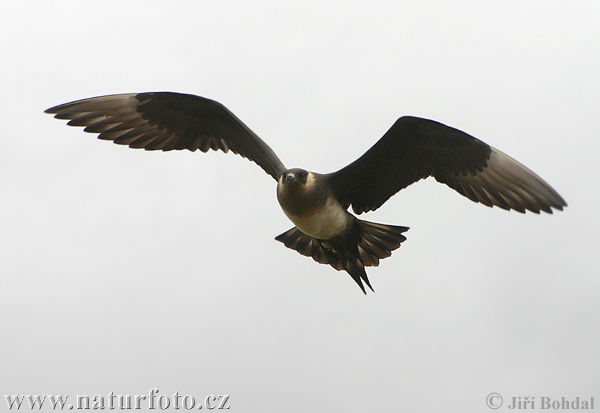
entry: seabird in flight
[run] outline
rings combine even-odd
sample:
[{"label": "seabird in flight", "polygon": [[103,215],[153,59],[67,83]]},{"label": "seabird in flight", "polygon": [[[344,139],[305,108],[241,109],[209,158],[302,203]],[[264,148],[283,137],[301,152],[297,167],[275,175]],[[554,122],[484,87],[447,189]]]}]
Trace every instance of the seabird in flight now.
[{"label": "seabird in flight", "polygon": [[567,204],[555,190],[532,171],[500,151],[461,131],[431,120],[408,116],[400,117],[378,142],[354,162],[335,172],[322,174],[297,168],[287,169],[271,148],[223,105],[213,100],[192,95],[167,92],[110,95],[81,100],[53,107],[45,111],[60,119],[69,119],[68,125],[85,127],[84,131],[99,134],[98,138],[131,147],[149,150],[214,150],[231,151],[253,161],[277,181],[277,199],[284,213],[295,224],[293,228],[275,238],[286,246],[323,264],[328,264],[337,270],[345,270],[366,294],[363,282],[373,291],[364,267],[379,265],[380,260],[390,256],[406,238],[403,234],[409,227],[380,224],[361,220],[347,211],[351,205],[355,214],[376,210],[394,194],[413,183],[431,176],[473,201],[510,210],[552,213],[552,208],[562,210]]}]

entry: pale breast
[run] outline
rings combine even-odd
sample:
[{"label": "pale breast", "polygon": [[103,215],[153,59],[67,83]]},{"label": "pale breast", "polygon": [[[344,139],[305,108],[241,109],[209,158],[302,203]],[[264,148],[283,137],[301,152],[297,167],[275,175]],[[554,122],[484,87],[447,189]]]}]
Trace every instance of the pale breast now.
[{"label": "pale breast", "polygon": [[341,206],[334,198],[328,198],[324,205],[313,213],[308,215],[298,216],[289,213],[284,210],[285,215],[304,233],[315,238],[322,239],[329,239],[344,234],[351,224],[353,217],[345,210]]}]

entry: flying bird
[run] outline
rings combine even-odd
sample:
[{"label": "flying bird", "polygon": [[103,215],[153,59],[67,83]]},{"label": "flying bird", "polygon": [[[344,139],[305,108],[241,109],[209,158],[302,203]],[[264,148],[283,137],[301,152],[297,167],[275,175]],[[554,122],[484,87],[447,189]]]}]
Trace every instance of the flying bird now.
[{"label": "flying bird", "polygon": [[555,190],[536,174],[507,155],[466,133],[432,120],[408,116],[400,117],[378,142],[354,162],[335,172],[322,174],[298,168],[288,169],[269,146],[221,103],[194,95],[166,92],[152,92],[102,96],[67,103],[45,110],[56,118],[69,120],[68,125],[85,127],[84,131],[99,134],[98,138],[131,147],[149,150],[231,151],[254,162],[277,181],[277,199],[284,213],[295,226],[274,239],[319,263],[330,265],[337,270],[345,270],[366,295],[365,284],[373,291],[364,267],[377,266],[406,240],[404,233],[410,228],[364,221],[347,211],[350,207],[357,214],[376,210],[397,192],[415,182],[431,176],[475,202],[510,210],[552,213],[552,208],[561,210],[568,205]]}]

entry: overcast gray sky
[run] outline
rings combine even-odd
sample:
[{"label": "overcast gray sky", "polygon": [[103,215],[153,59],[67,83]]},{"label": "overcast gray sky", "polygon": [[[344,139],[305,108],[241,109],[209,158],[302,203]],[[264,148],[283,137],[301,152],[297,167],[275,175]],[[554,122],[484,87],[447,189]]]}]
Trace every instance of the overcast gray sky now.
[{"label": "overcast gray sky", "polygon": [[[596,1],[291,1],[246,1],[119,1],[3,2],[0,13],[3,130],[0,157],[0,268],[3,296],[0,305],[0,387],[2,394],[143,395],[156,388],[164,395],[228,394],[232,412],[488,411],[485,398],[494,391],[505,397],[593,397],[600,406],[600,286],[597,164],[600,81],[600,3]],[[233,154],[189,152],[151,153],[109,144],[42,113],[45,108],[78,99],[106,94],[165,90],[196,94],[221,101],[271,146],[287,166],[329,173],[353,161],[379,139],[399,116],[408,114],[434,119],[472,134],[522,162],[548,181],[570,203],[566,211],[550,215],[521,214],[478,205],[430,179],[407,188],[365,220],[412,227],[402,247],[368,274],[377,293],[364,296],[349,276],[287,249],[273,238],[292,227],[277,205],[274,181],[255,165]]]}]

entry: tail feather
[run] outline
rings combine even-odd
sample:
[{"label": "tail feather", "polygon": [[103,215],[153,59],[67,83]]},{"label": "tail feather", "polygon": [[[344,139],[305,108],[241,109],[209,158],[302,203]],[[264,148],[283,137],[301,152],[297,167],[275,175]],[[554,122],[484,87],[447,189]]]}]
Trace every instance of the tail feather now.
[{"label": "tail feather", "polygon": [[374,290],[371,285],[365,270],[364,266],[360,260],[354,259],[350,257],[345,263],[344,268],[361,289],[364,294],[366,294],[366,291],[364,287],[363,282],[374,292]]},{"label": "tail feather", "polygon": [[292,229],[276,237],[275,239],[283,243],[287,247],[295,250],[305,256],[311,257],[317,262],[323,264],[328,264],[337,270],[343,270],[344,268],[340,260],[340,258],[325,241],[311,237],[305,234],[296,227],[293,227]]},{"label": "tail feather", "polygon": [[396,226],[374,223],[356,219],[353,229],[343,237],[338,239],[324,240],[314,238],[307,235],[295,227],[275,238],[289,248],[297,251],[301,254],[312,258],[318,263],[330,265],[338,271],[345,270],[359,286],[364,293],[366,293],[363,282],[372,290],[373,290],[365,270],[369,266],[378,266],[381,259],[391,256],[393,250],[397,249],[406,238],[403,234],[409,227]]},{"label": "tail feather", "polygon": [[362,232],[362,237],[358,244],[360,255],[365,266],[378,266],[380,259],[390,257],[393,250],[397,249],[406,238],[402,233],[407,231],[409,227],[394,226],[374,223],[361,220],[356,220]]}]

